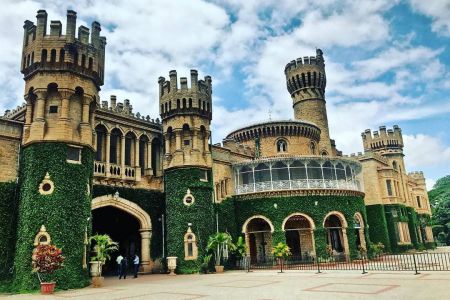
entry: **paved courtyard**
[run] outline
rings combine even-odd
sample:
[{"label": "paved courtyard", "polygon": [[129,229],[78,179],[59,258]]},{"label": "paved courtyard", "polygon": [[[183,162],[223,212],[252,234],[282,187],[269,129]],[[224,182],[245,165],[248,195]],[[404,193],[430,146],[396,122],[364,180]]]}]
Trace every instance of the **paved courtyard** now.
[{"label": "paved courtyard", "polygon": [[31,295],[18,295],[6,296],[6,299],[91,299],[99,300],[106,299],[110,300],[119,299],[162,299],[166,300],[177,299],[289,299],[362,299],[447,299],[450,285],[450,272],[428,272],[415,275],[410,272],[371,272],[364,275],[356,271],[326,271],[320,274],[310,271],[289,271],[280,275],[274,271],[256,271],[249,273],[241,271],[233,271],[221,274],[199,275],[180,275],[176,276],[160,275],[152,275],[142,276],[136,279],[119,280],[115,278],[106,278],[103,288],[96,288],[88,287],[84,289],[58,292],[51,296]]}]

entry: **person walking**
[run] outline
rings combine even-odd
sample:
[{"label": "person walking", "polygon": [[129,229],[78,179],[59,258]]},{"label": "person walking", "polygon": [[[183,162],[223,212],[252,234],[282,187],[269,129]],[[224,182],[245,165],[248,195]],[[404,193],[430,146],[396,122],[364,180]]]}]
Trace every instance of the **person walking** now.
[{"label": "person walking", "polygon": [[140,261],[139,257],[136,253],[133,261],[134,267],[134,278],[137,278],[138,277],[138,273]]},{"label": "person walking", "polygon": [[117,276],[119,276],[120,278],[121,272],[121,262],[123,259],[123,257],[120,253],[119,255],[116,259],[117,267]]},{"label": "person walking", "polygon": [[121,275],[120,273],[119,278],[120,280],[122,276],[125,280],[127,275],[127,270],[128,264],[127,257],[123,257],[123,259],[121,261]]}]

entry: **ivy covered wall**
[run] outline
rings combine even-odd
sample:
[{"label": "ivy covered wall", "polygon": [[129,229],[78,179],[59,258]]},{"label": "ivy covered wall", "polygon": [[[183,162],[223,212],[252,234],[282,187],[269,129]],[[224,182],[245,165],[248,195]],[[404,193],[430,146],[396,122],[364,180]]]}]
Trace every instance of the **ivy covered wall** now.
[{"label": "ivy covered wall", "polygon": [[[88,271],[82,268],[84,249],[84,238],[86,227],[89,233],[90,227],[87,220],[91,215],[90,205],[91,197],[88,192],[88,185],[92,186],[93,166],[93,151],[84,147],[81,152],[81,163],[70,163],[66,162],[67,154],[67,145],[60,143],[41,143],[30,145],[23,149],[23,154],[20,179],[20,196],[15,263],[14,268],[13,290],[24,291],[35,290],[40,286],[36,274],[31,274],[31,257],[34,246],[34,240],[42,225],[44,224],[51,238],[51,243],[61,248],[65,259],[64,267],[53,274],[52,279],[56,281],[58,287],[63,289],[84,287],[89,284]],[[39,186],[47,172],[54,183],[54,192],[49,195],[40,195]]]},{"label": "ivy covered wall", "polygon": [[11,274],[10,271],[14,262],[14,254],[16,237],[17,219],[18,199],[16,191],[17,185],[15,182],[9,182],[5,183],[3,181],[0,185],[0,262],[0,280],[10,279]]},{"label": "ivy covered wall", "polygon": [[387,226],[386,214],[385,212],[384,205],[378,204],[376,205],[372,205],[366,206],[368,225],[369,223],[369,230],[370,238],[372,243],[382,243],[385,247],[385,251],[391,252],[391,242],[389,236],[389,232]]},{"label": "ivy covered wall", "polygon": [[162,230],[162,216],[165,212],[164,193],[160,191],[156,190],[135,189],[129,188],[98,185],[93,185],[93,198],[105,195],[114,194],[119,191],[120,197],[135,203],[150,215],[152,226],[151,249],[151,257],[154,261],[157,258],[162,257],[163,253]]},{"label": "ivy covered wall", "polygon": [[[208,237],[216,232],[215,221],[214,206],[212,196],[213,191],[211,180],[211,171],[207,170],[208,176],[208,181],[202,181],[204,170],[196,168],[179,168],[165,171],[165,182],[166,204],[167,216],[166,220],[167,228],[167,256],[174,256],[178,257],[177,264],[177,272],[184,273],[195,272],[198,268],[198,261],[184,261],[184,236],[188,228],[188,223],[192,224],[192,232],[196,235],[198,248],[198,254],[200,258],[203,255],[206,248]],[[192,205],[188,206],[183,203],[183,198],[186,195],[188,188],[195,199]]]},{"label": "ivy covered wall", "polygon": [[[355,213],[360,212],[363,216],[365,225],[367,220],[363,197],[347,196],[290,196],[288,197],[271,197],[246,200],[235,198],[226,199],[222,203],[218,205],[219,219],[219,226],[230,228],[235,228],[234,236],[242,235],[242,227],[246,220],[255,215],[262,215],[268,218],[272,223],[274,227],[274,231],[272,235],[272,242],[274,246],[279,242],[285,242],[285,234],[282,230],[282,223],[285,218],[291,214],[298,212],[303,213],[311,217],[314,221],[316,229],[314,233],[316,251],[318,256],[327,256],[326,249],[326,231],[323,227],[324,218],[330,211],[339,211],[344,215],[348,225],[347,234],[351,257],[355,257],[359,254],[356,245],[356,235],[353,222]],[[231,211],[234,211],[235,217],[235,225],[233,226],[232,222]],[[367,229],[365,232],[366,243],[370,242]]]}]

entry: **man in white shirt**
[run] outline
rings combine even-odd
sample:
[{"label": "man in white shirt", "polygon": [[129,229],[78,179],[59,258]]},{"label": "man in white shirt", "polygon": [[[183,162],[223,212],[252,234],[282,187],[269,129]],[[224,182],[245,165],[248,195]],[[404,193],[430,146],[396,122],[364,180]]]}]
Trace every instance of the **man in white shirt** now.
[{"label": "man in white shirt", "polygon": [[134,269],[134,278],[138,278],[137,277],[140,261],[139,257],[136,253],[133,261]]},{"label": "man in white shirt", "polygon": [[117,267],[117,272],[118,274],[116,275],[120,276],[122,272],[120,271],[122,271],[121,268],[121,263],[123,259],[123,257],[120,253],[119,255],[116,259]]}]

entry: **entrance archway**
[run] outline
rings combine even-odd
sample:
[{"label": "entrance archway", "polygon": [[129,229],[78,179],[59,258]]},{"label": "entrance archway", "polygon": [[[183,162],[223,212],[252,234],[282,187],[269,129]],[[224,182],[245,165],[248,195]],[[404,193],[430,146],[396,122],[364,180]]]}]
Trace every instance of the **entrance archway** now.
[{"label": "entrance archway", "polygon": [[245,238],[247,246],[248,256],[249,254],[252,263],[264,262],[267,256],[271,255],[272,243],[272,232],[275,230],[270,220],[263,216],[255,216],[250,218],[244,223],[243,228],[243,233],[245,234]]},{"label": "entrance archway", "polygon": [[334,254],[338,256],[345,255],[349,253],[348,248],[348,243],[347,234],[346,230],[348,226],[344,216],[339,212],[334,211],[327,214],[328,215],[325,217],[323,226],[326,230],[327,236],[327,243],[331,248]]},{"label": "entrance archway", "polygon": [[286,243],[289,247],[293,256],[297,260],[310,260],[315,254],[314,236],[314,232],[315,226],[313,220],[308,216],[304,214],[300,213],[294,213],[289,216],[283,221],[282,226],[283,231],[285,231]]},{"label": "entrance archway", "polygon": [[[115,235],[123,240],[122,241],[121,250],[128,252],[125,254],[131,254],[140,248],[141,271],[146,273],[151,272],[152,266],[150,251],[150,246],[152,229],[150,215],[136,204],[128,200],[122,198],[117,195],[106,195],[92,199],[91,208],[93,212],[93,229],[97,227],[106,233],[110,234],[111,236]],[[97,225],[96,217],[99,222]],[[117,230],[112,233],[113,229]]]}]

